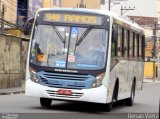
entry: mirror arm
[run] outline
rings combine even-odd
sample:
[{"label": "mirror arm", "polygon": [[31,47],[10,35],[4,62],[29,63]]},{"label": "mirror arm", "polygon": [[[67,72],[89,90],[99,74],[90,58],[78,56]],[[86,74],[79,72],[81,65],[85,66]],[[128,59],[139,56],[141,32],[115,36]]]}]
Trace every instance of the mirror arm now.
[{"label": "mirror arm", "polygon": [[23,29],[24,35],[29,35],[29,26],[28,26],[30,22],[33,22],[34,20],[34,18],[30,18],[30,20],[29,18],[25,24],[24,23],[24,28]]}]

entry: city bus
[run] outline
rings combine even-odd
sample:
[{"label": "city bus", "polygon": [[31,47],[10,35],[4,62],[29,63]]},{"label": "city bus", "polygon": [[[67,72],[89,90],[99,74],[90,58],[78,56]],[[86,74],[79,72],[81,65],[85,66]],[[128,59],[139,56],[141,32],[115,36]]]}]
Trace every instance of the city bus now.
[{"label": "city bus", "polygon": [[[121,100],[125,105],[132,106],[134,101],[135,93],[136,92],[142,89],[144,66],[144,48],[145,42],[144,31],[141,27],[129,20],[123,18],[111,12],[102,10],[93,10],[77,8],[43,8],[38,10],[34,18],[35,19],[29,19],[33,22],[29,47],[26,71],[26,75],[25,96],[39,97],[41,106],[51,106],[52,100],[81,101],[85,102],[98,103],[106,105],[106,110],[111,111],[114,103]],[[25,31],[29,31],[29,27],[25,27]]]}]

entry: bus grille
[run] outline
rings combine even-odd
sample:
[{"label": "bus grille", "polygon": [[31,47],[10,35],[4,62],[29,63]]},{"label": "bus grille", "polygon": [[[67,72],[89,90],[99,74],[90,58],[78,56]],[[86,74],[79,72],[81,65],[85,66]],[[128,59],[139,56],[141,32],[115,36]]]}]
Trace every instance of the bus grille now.
[{"label": "bus grille", "polygon": [[70,95],[60,95],[59,96],[58,91],[48,90],[46,90],[50,97],[51,96],[56,97],[60,97],[73,98],[79,98],[84,95],[83,94],[83,93],[72,92],[72,94]]},{"label": "bus grille", "polygon": [[38,75],[39,78],[42,85],[45,85],[49,87],[63,88],[78,89],[85,89],[90,88],[91,85],[95,78],[94,76],[88,75],[79,75],[67,74],[55,73],[47,72],[41,71],[43,72],[39,72]]}]

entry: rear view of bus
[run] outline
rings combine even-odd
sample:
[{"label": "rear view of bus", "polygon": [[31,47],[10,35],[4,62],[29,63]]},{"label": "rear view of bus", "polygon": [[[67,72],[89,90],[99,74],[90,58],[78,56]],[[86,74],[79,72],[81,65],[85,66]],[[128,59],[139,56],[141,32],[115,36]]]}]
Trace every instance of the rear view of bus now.
[{"label": "rear view of bus", "polygon": [[80,101],[84,101],[100,103],[106,103],[107,95],[107,91],[105,85],[102,85],[102,81],[104,81],[106,69],[108,44],[109,18],[108,16],[89,12],[82,12],[74,10],[45,10],[43,9],[38,11],[34,21],[33,30],[31,38],[29,54],[27,66],[26,83],[26,95],[31,96],[40,97],[40,101],[42,106],[49,106],[52,99],[58,99]]}]

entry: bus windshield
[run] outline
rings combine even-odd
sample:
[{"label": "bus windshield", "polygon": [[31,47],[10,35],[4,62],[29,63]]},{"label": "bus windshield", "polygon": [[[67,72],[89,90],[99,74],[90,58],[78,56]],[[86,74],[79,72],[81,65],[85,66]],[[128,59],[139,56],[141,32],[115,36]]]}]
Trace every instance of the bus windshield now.
[{"label": "bus windshield", "polygon": [[31,63],[39,66],[43,66],[57,68],[73,69],[92,70],[96,70],[103,69],[105,66],[106,59],[107,45],[108,31],[104,29],[95,28],[91,26],[89,27],[78,27],[65,26],[43,25],[36,25],[34,29],[34,30],[31,49],[30,61]]}]

